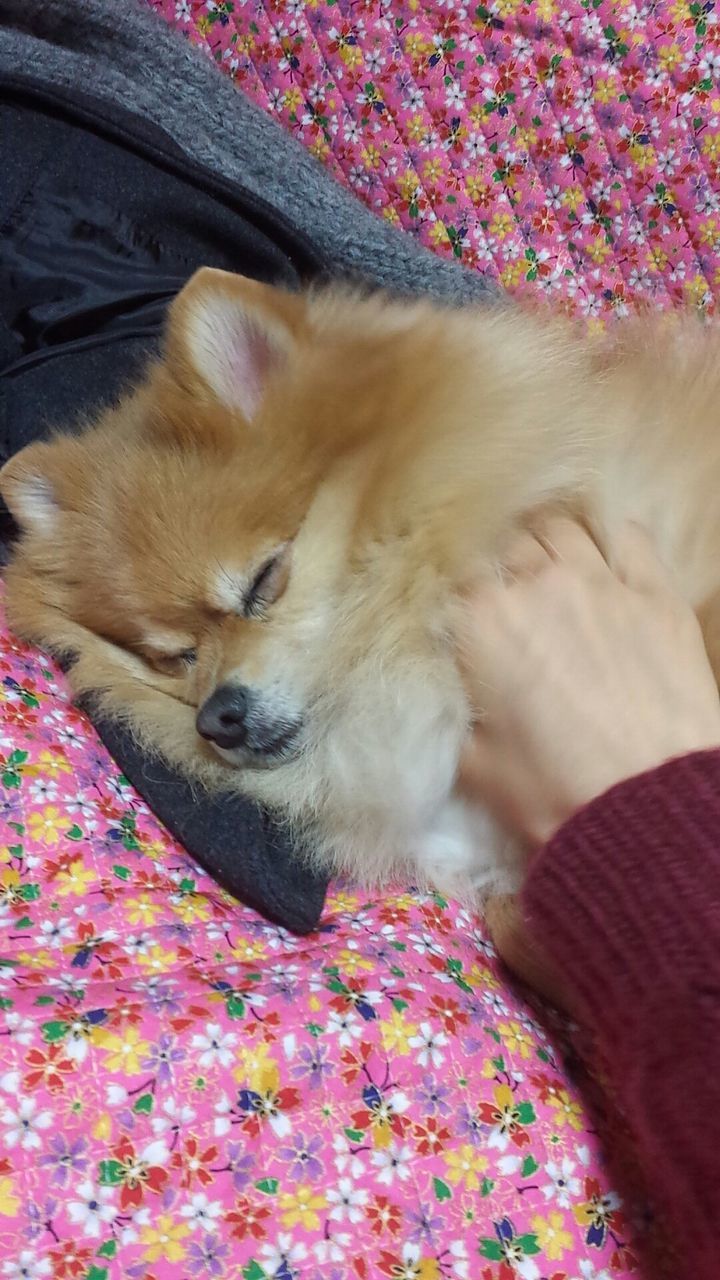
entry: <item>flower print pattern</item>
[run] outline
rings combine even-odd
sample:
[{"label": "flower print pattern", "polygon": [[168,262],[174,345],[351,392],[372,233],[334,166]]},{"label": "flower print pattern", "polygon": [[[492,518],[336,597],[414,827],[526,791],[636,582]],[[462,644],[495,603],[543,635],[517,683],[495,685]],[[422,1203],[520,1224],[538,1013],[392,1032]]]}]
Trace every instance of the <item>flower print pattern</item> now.
[{"label": "flower print pattern", "polygon": [[720,53],[715,1],[659,0],[651,6],[619,0],[392,0],[148,0],[151,6],[201,47],[238,86],[279,121],[373,210],[438,252],[484,272],[511,293],[547,297],[598,327],[638,302],[713,310],[720,286],[720,198]]},{"label": "flower print pattern", "polygon": [[[602,1161],[595,1132],[547,1034],[512,989],[504,986],[492,947],[468,911],[433,894],[396,893],[374,902],[342,888],[330,894],[321,932],[296,940],[229,899],[163,832],[100,747],[90,726],[72,707],[62,678],[45,659],[2,632],[5,669],[34,690],[34,725],[8,727],[0,698],[0,736],[7,774],[0,791],[17,801],[1,814],[0,864],[6,887],[0,991],[0,1260],[3,1276],[45,1276],[52,1280],[177,1280],[177,1276],[234,1280],[398,1280],[515,1280],[519,1277],[581,1277],[584,1262],[615,1280],[632,1274],[637,1243]],[[51,807],[38,779],[50,776],[58,783]]]}]

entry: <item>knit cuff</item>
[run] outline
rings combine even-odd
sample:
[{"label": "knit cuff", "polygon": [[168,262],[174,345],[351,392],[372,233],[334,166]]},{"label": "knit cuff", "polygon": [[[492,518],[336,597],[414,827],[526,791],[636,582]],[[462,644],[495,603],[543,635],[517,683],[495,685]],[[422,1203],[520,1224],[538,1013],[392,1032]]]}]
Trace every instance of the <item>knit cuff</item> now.
[{"label": "knit cuff", "polygon": [[522,896],[529,927],[574,994],[574,1014],[609,1035],[619,1033],[631,1012],[642,1004],[656,1007],[663,994],[690,999],[708,986],[720,952],[720,750],[693,753],[621,783],[578,812],[558,832],[532,863]]}]

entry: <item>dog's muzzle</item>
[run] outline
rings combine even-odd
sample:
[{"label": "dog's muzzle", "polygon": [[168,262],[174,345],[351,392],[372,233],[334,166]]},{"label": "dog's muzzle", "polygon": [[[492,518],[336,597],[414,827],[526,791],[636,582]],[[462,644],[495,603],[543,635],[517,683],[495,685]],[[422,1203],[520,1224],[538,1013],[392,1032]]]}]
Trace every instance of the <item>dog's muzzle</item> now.
[{"label": "dog's muzzle", "polygon": [[226,758],[249,767],[267,767],[286,760],[298,752],[301,721],[282,714],[273,714],[266,700],[247,686],[236,684],[227,684],[216,689],[199,709],[196,720],[198,734],[209,742]]}]

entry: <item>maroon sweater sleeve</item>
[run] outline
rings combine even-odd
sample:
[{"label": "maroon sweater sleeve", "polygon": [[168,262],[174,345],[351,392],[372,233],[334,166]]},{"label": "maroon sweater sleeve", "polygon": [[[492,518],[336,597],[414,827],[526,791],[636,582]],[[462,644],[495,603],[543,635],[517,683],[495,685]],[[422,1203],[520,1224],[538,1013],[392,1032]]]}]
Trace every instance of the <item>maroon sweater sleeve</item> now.
[{"label": "maroon sweater sleeve", "polygon": [[658,1207],[667,1217],[678,1254],[674,1280],[717,1280],[720,1276],[720,750],[686,756],[619,785],[576,814],[535,858],[525,885],[524,906],[530,927],[569,985],[578,1019],[592,1027],[616,1096],[633,1131],[636,1147]]}]

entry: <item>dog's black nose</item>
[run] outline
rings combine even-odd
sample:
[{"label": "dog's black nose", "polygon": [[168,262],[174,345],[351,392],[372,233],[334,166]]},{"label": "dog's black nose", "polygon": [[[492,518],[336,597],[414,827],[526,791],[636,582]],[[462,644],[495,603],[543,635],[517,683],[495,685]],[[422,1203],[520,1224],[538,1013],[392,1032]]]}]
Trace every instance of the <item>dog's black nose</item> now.
[{"label": "dog's black nose", "polygon": [[205,702],[199,710],[196,720],[197,731],[204,738],[222,748],[231,749],[245,745],[247,737],[248,690],[243,685],[226,685],[217,689]]}]

